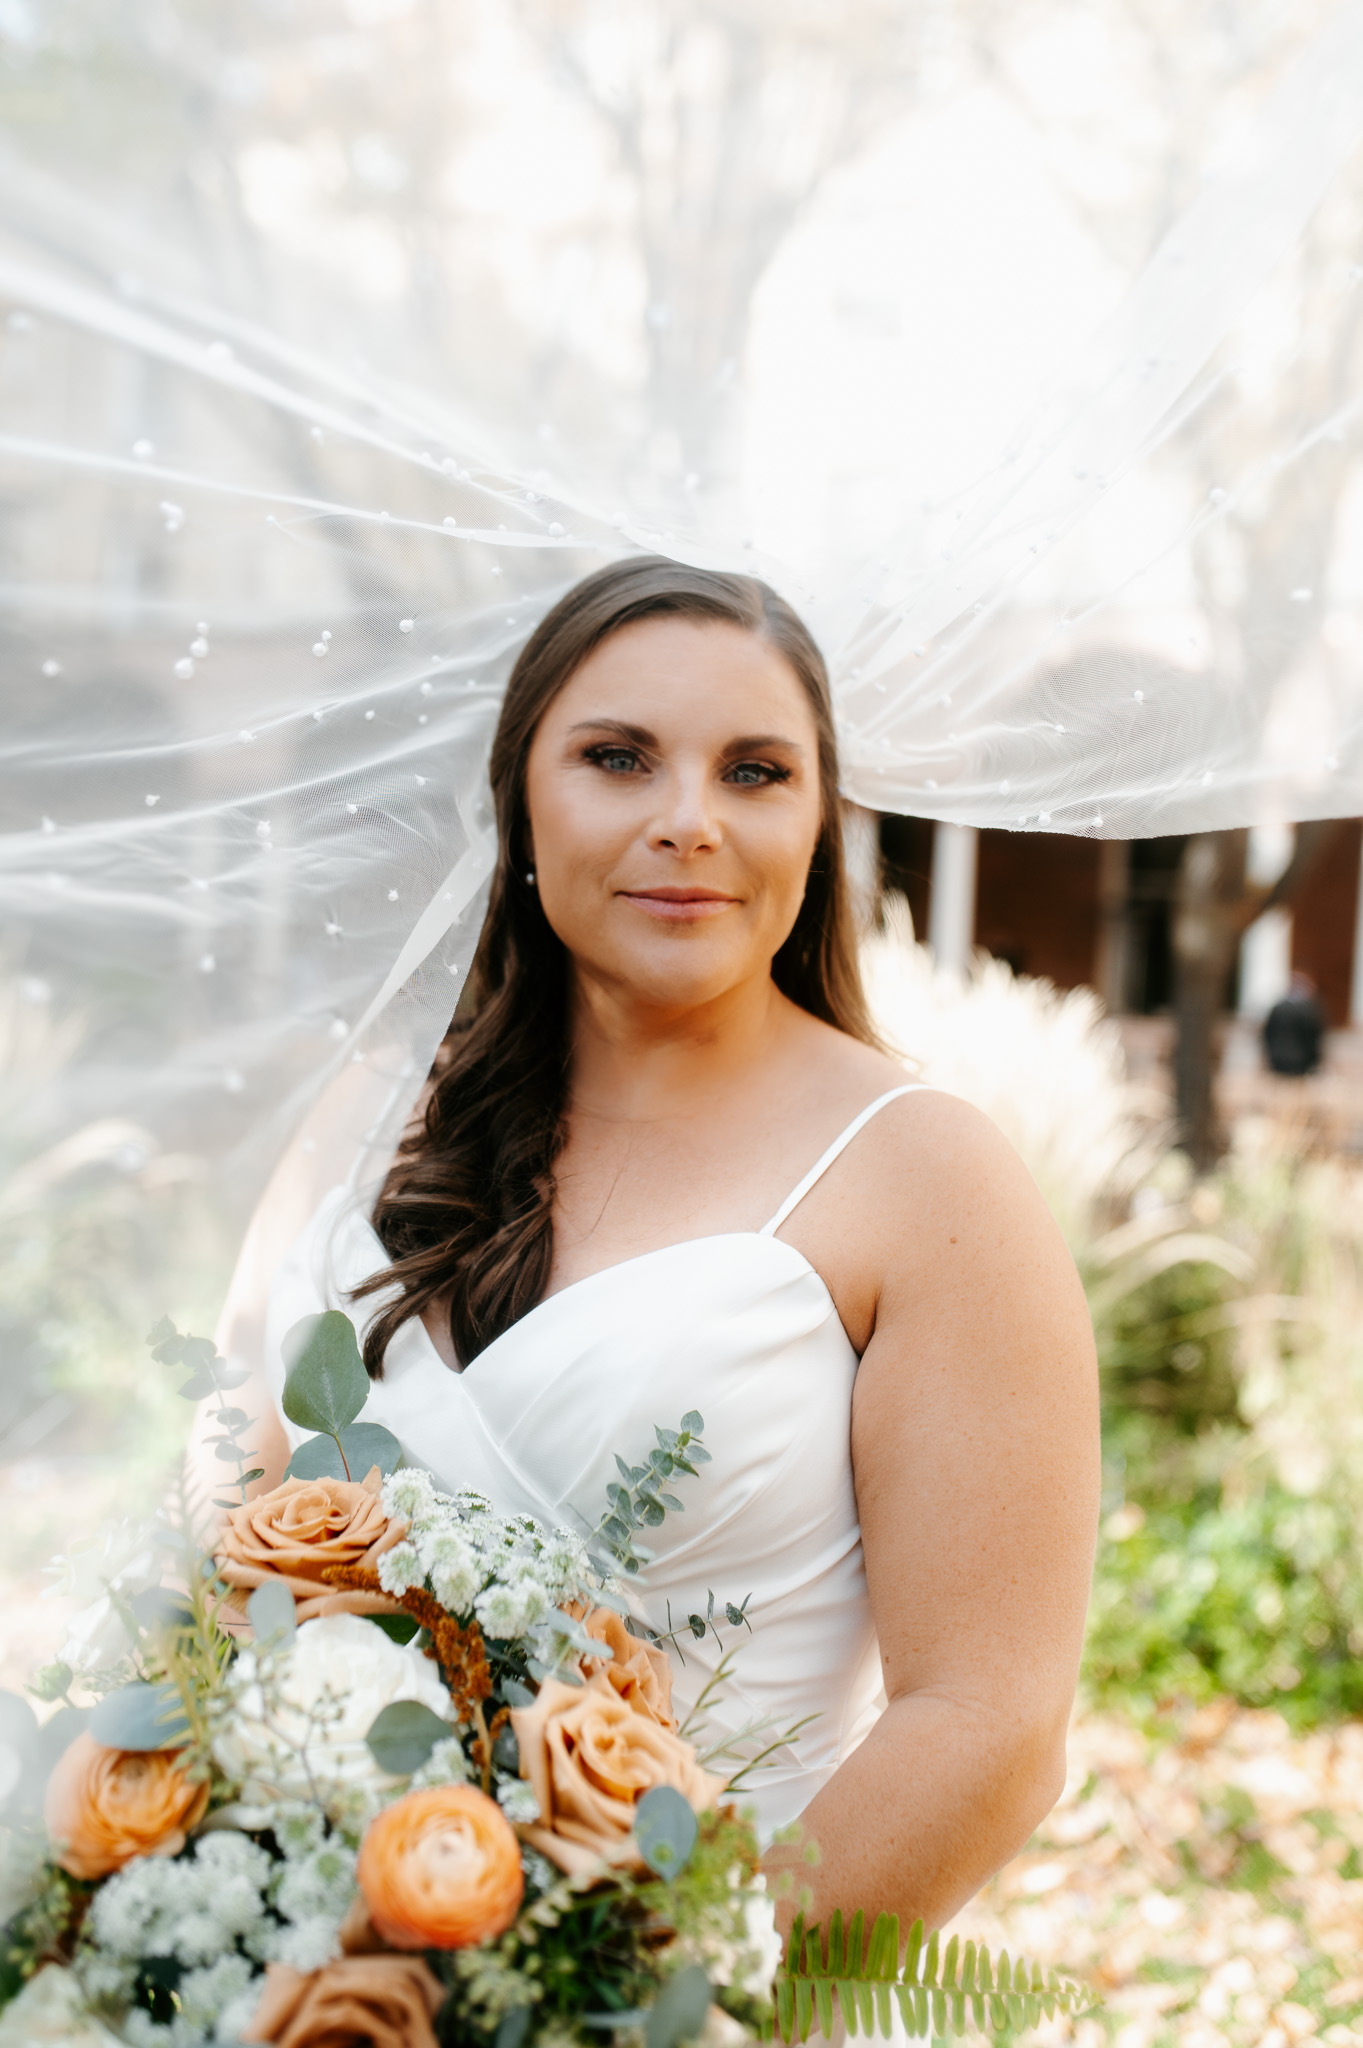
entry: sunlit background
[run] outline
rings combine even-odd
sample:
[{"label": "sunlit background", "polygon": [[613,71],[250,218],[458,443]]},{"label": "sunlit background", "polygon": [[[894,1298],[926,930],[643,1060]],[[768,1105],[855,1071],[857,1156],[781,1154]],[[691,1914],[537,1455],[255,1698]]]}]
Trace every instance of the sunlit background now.
[{"label": "sunlit background", "polygon": [[[143,1340],[158,1315],[210,1332],[252,1202],[287,1148],[312,1146],[320,1186],[394,1126],[447,1022],[477,931],[490,842],[482,766],[505,673],[536,617],[578,575],[632,546],[767,574],[806,609],[831,657],[874,1004],[890,1039],[1003,1123],[1054,1204],[1088,1286],[1105,1380],[1105,1523],[1071,1788],[1045,1831],[972,1912],[990,1936],[1095,1975],[1111,1997],[1085,2048],[1363,2040],[1363,1254],[1363,460],[1363,11],[1302,0],[954,0],[0,0],[0,632],[4,751],[0,894],[0,1494],[7,1532],[0,1660],[13,1689],[59,1654],[70,1607],[119,1568],[172,1472],[189,1413]],[[1326,1037],[1319,1071],[1296,1080],[1266,1070],[1260,1025],[1295,971],[1314,981]],[[360,1075],[352,1124],[299,1138],[319,1086],[346,1063]]]}]

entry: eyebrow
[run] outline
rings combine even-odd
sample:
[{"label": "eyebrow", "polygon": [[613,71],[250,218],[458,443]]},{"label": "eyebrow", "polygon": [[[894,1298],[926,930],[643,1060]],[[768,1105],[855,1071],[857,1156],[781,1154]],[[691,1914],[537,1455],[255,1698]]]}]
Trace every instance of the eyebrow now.
[{"label": "eyebrow", "polygon": [[[649,730],[624,721],[604,717],[578,722],[569,729],[569,736],[590,732],[611,732],[641,747],[657,747],[657,737]],[[800,756],[804,750],[794,739],[778,734],[743,735],[728,744],[726,752],[740,754],[778,748]]]}]

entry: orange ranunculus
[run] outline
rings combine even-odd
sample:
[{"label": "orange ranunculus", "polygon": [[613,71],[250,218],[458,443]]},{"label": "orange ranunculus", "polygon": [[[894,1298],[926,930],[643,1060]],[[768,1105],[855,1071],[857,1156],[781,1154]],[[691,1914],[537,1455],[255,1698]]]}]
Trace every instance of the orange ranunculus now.
[{"label": "orange ranunculus", "polygon": [[672,1732],[679,1726],[671,1705],[672,1671],[666,1653],[655,1645],[630,1634],[621,1616],[608,1608],[597,1608],[586,1615],[583,1625],[587,1634],[605,1645],[613,1654],[611,1660],[596,1667],[626,1703]]},{"label": "orange ranunculus", "polygon": [[680,1792],[697,1811],[712,1807],[723,1784],[698,1766],[693,1747],[620,1696],[602,1670],[581,1687],[547,1680],[531,1706],[512,1710],[511,1719],[520,1750],[522,1776],[529,1778],[540,1807],[540,1824],[522,1828],[524,1839],[570,1875],[602,1860],[619,1862],[635,1860],[630,1843],[637,1803],[647,1791],[666,1784]]},{"label": "orange ranunculus", "polygon": [[380,1497],[382,1477],[376,1465],[363,1481],[287,1479],[274,1490],[230,1511],[219,1535],[216,1561],[220,1576],[230,1588],[229,1604],[243,1613],[251,1590],[270,1580],[285,1584],[294,1595],[299,1623],[332,1613],[388,1614],[402,1612],[400,1604],[383,1593],[340,1589],[327,1585],[321,1574],[331,1566],[370,1566],[405,1533],[405,1522],[389,1522]]},{"label": "orange ranunculus", "polygon": [[524,1891],[518,1838],[495,1802],[471,1785],[451,1785],[410,1792],[379,1813],[366,1830],[355,1873],[376,1932],[396,1949],[463,1948],[502,1933],[514,1921]]},{"label": "orange ranunculus", "polygon": [[54,1768],[45,1796],[45,1819],[57,1863],[72,1876],[88,1881],[109,1875],[139,1855],[176,1855],[184,1845],[186,1832],[202,1818],[210,1795],[208,1785],[187,1780],[179,1751],[131,1752],[105,1747],[83,1732],[67,1747]]},{"label": "orange ranunculus", "polygon": [[431,2021],[443,2002],[444,1988],[425,1962],[414,1956],[375,1955],[337,1960],[308,1975],[286,1965],[270,1964],[258,2006],[242,2037],[246,2042],[274,2044],[274,2048],[437,2048]]}]

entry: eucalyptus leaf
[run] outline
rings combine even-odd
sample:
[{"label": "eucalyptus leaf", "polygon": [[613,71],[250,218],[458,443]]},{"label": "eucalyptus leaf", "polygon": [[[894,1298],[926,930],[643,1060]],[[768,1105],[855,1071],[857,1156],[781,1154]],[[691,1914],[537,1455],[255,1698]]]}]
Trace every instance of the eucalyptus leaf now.
[{"label": "eucalyptus leaf", "polygon": [[177,1690],[173,1685],[138,1682],[109,1693],[96,1705],[90,1717],[89,1730],[95,1741],[105,1746],[124,1751],[146,1752],[182,1745],[190,1732]]},{"label": "eucalyptus leaf", "polygon": [[400,1441],[381,1424],[357,1423],[340,1429],[338,1439],[328,1434],[320,1434],[305,1440],[295,1451],[289,1462],[285,1477],[309,1480],[327,1478],[345,1479],[362,1480],[375,1464],[385,1477],[397,1468],[402,1456]]},{"label": "eucalyptus leaf", "polygon": [[452,1735],[451,1725],[419,1701],[396,1701],[383,1708],[367,1732],[366,1743],[379,1768],[397,1776],[408,1776],[426,1762],[436,1744]]},{"label": "eucalyptus leaf", "polygon": [[681,1418],[681,1429],[693,1437],[703,1435],[704,1425],[703,1419],[698,1411],[693,1410],[688,1412]]},{"label": "eucalyptus leaf", "polygon": [[355,1420],[366,1401],[370,1387],[353,1325],[341,1311],[329,1310],[297,1321],[284,1336],[282,1351],[288,1370],[281,1402],[286,1416],[300,1427],[335,1435]]},{"label": "eucalyptus leaf", "polygon": [[64,1706],[39,1728],[38,1770],[44,1779],[72,1741],[89,1726],[93,1710],[83,1707]]},{"label": "eucalyptus leaf", "polygon": [[181,1397],[196,1401],[204,1398],[216,1391],[217,1383],[212,1374],[197,1371],[179,1387],[178,1392]]},{"label": "eucalyptus leaf", "polygon": [[0,1793],[0,1815],[8,1824],[40,1804],[41,1780],[39,1764],[41,1738],[38,1721],[29,1702],[18,1694],[3,1689],[0,1693],[0,1756],[6,1767]]},{"label": "eucalyptus leaf", "polygon": [[421,1626],[411,1614],[372,1614],[364,1617],[378,1627],[392,1640],[401,1645],[411,1642]]},{"label": "eucalyptus leaf", "polygon": [[250,1594],[247,1604],[247,1613],[257,1644],[262,1646],[287,1642],[295,1635],[297,1624],[295,1599],[283,1581],[267,1579]]},{"label": "eucalyptus leaf", "polygon": [[527,2004],[514,2007],[504,2015],[499,2024],[494,2039],[494,2048],[522,2048],[530,2031],[533,2009]]},{"label": "eucalyptus leaf", "polygon": [[664,1878],[674,1878],[684,1867],[694,1847],[698,1831],[696,1815],[683,1795],[671,1787],[659,1786],[646,1793],[638,1803],[633,1832],[640,1854],[651,1869]]},{"label": "eucalyptus leaf", "polygon": [[711,1997],[709,1981],[705,1971],[699,1964],[689,1964],[666,1982],[649,2014],[645,2030],[645,2048],[676,2048],[676,2044],[692,2038],[700,2032],[707,2018]]},{"label": "eucalyptus leaf", "polygon": [[194,1624],[193,1610],[183,1595],[162,1587],[152,1587],[134,1596],[129,1604],[136,1619],[143,1628],[153,1633],[176,1629],[181,1630],[192,1628]]}]

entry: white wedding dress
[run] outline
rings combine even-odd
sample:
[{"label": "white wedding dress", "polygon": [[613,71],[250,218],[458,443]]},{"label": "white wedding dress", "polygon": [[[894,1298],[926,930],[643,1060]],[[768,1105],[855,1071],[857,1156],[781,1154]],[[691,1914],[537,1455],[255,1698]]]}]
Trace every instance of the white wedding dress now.
[{"label": "white wedding dress", "polygon": [[[739,1653],[709,1727],[733,1732],[754,1721],[783,1730],[810,1715],[808,1725],[743,1785],[765,1837],[797,1816],[875,1721],[881,1674],[866,1584],[850,1456],[851,1401],[858,1361],[824,1281],[799,1251],[776,1235],[793,1210],[874,1114],[918,1083],[883,1094],[845,1128],[761,1231],[711,1235],[651,1251],[590,1275],[541,1301],[458,1373],[444,1365],[419,1318],[402,1325],[363,1414],[396,1434],[409,1462],[425,1465],[448,1489],[479,1488],[503,1513],[522,1512],[584,1532],[600,1523],[617,1453],[638,1464],[655,1445],[654,1424],[675,1428],[688,1410],[700,1410],[713,1462],[677,1487],[686,1509],[645,1534],[654,1554],[638,1583],[638,1610],[661,1629],[704,1607],[712,1589],[718,1606],[750,1596],[751,1632],[722,1628]],[[350,1314],[358,1329],[375,1311],[372,1297],[351,1307],[348,1291],[387,1261],[358,1194],[342,1186],[328,1195],[282,1262],[270,1293],[265,1352],[277,1405],[283,1386],[282,1337],[299,1318],[329,1307]],[[698,1643],[686,1634],[673,1658],[675,1697],[683,1717],[719,1660],[713,1635]]]}]

